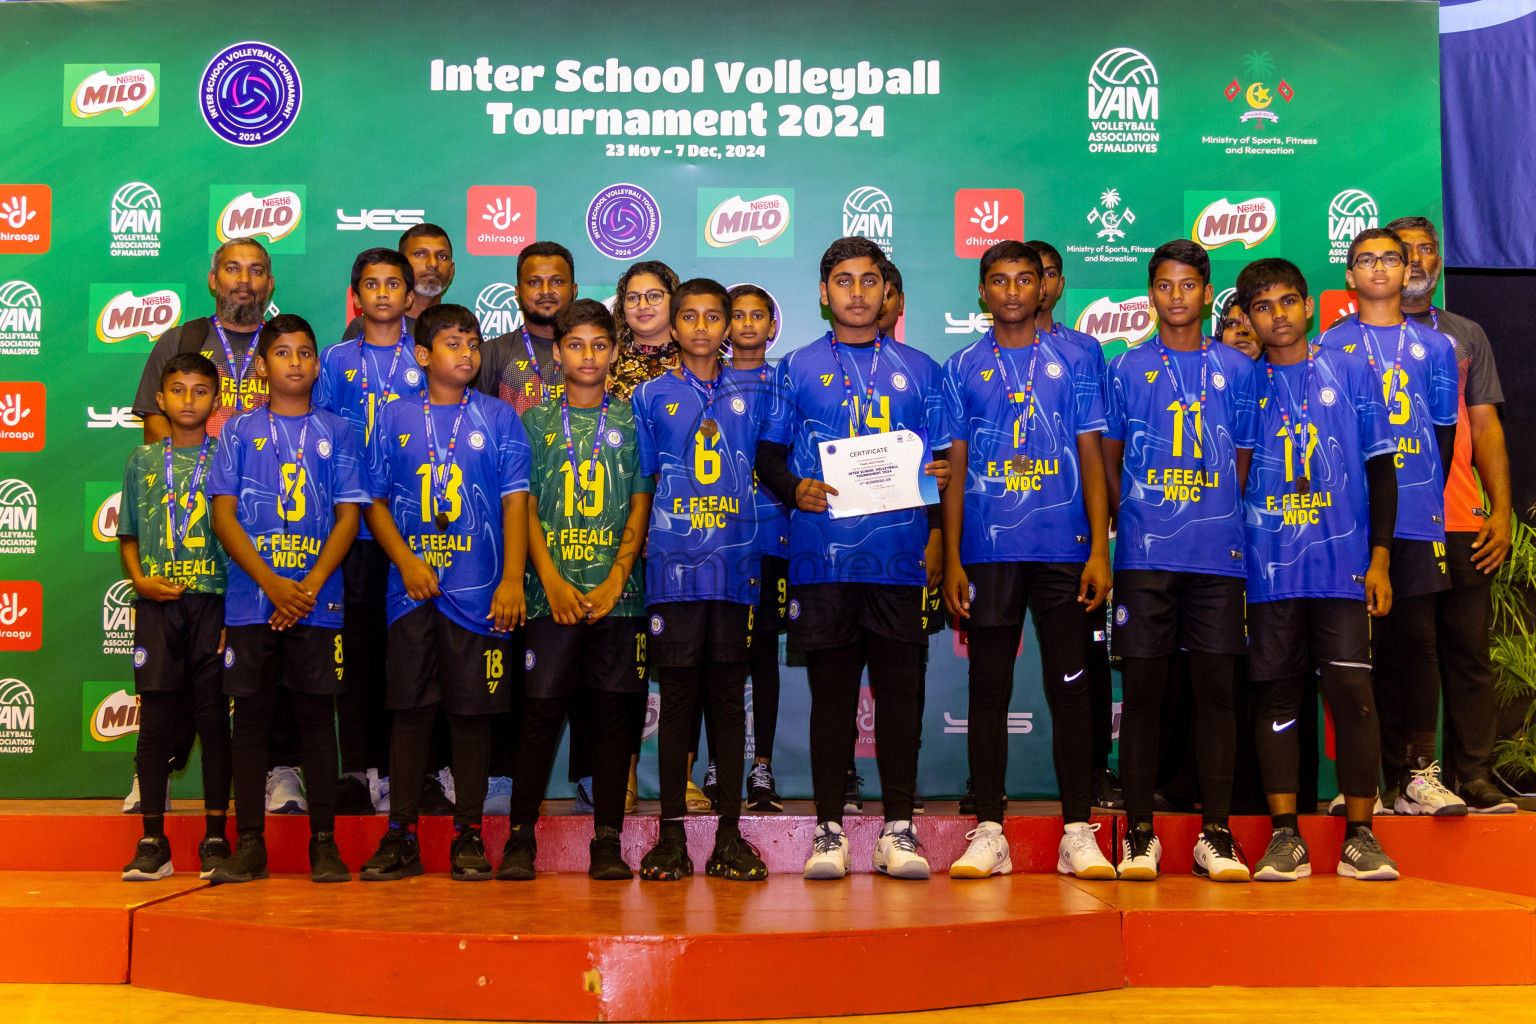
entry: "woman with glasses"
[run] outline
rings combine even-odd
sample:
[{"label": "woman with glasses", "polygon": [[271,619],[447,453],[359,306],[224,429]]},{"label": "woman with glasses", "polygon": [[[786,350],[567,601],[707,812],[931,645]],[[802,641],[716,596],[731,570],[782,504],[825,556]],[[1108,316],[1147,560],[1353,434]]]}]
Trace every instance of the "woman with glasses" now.
[{"label": "woman with glasses", "polygon": [[618,352],[610,375],[611,389],[619,397],[628,400],[634,389],[642,383],[679,366],[677,348],[671,336],[670,317],[671,294],[679,282],[678,276],[669,266],[659,261],[642,261],[631,265],[619,279],[616,287],[614,311],[618,321]]}]

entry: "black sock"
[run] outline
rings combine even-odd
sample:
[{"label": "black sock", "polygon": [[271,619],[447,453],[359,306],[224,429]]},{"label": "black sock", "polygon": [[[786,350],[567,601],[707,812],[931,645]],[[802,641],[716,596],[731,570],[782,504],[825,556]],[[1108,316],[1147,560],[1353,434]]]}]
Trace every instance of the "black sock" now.
[{"label": "black sock", "polygon": [[1371,820],[1363,821],[1347,821],[1345,834],[1346,840],[1354,835],[1361,830],[1370,831],[1371,827]]},{"label": "black sock", "polygon": [[1141,831],[1149,833],[1153,832],[1153,822],[1151,816],[1139,817],[1131,819],[1130,826]]},{"label": "black sock", "polygon": [[1288,828],[1299,834],[1299,825],[1297,812],[1285,814],[1271,814],[1272,829]]},{"label": "black sock", "polygon": [[144,838],[164,838],[164,814],[142,816]]},{"label": "black sock", "polygon": [[227,815],[205,815],[205,838],[211,840],[226,840],[226,831]]}]

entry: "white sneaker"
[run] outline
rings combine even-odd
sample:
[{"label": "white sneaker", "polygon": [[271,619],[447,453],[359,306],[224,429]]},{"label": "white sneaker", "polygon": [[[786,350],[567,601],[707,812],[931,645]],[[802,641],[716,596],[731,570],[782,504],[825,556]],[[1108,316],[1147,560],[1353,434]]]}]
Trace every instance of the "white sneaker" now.
[{"label": "white sneaker", "polygon": [[805,865],[803,876],[807,879],[839,879],[847,874],[851,866],[849,842],[840,825],[835,822],[821,822],[817,826],[813,839],[813,850]]},{"label": "white sneaker", "polygon": [[271,768],[267,776],[266,791],[267,797],[266,814],[307,814],[308,807],[302,782],[298,769],[285,766]]},{"label": "white sneaker", "polygon": [[[1328,815],[1341,817],[1346,816],[1345,796],[1340,792],[1330,803],[1328,809]],[[1395,811],[1391,808],[1385,808],[1378,792],[1373,809],[1373,816],[1393,815]]]},{"label": "white sneaker", "polygon": [[909,819],[886,823],[873,851],[872,864],[875,871],[897,878],[927,880],[930,876],[929,864],[917,850],[920,845]]},{"label": "white sneaker", "polygon": [[1423,769],[1412,771],[1410,780],[1403,788],[1394,805],[1395,813],[1410,815],[1450,816],[1464,816],[1467,812],[1465,801],[1440,783],[1440,764],[1435,760]]},{"label": "white sneaker", "polygon": [[1147,835],[1131,826],[1126,837],[1121,840],[1121,860],[1117,868],[1118,877],[1122,880],[1141,881],[1155,881],[1160,871],[1161,843],[1155,835]]},{"label": "white sneaker", "polygon": [[387,814],[390,809],[390,780],[388,776],[379,776],[378,769],[369,768],[366,777],[369,791],[376,813]]},{"label": "white sneaker", "polygon": [[965,853],[952,864],[949,870],[950,877],[972,879],[1011,874],[1013,869],[1008,842],[1004,836],[1001,824],[997,822],[984,821],[967,834],[969,845]]},{"label": "white sneaker", "polygon": [[1064,875],[1069,874],[1081,879],[1101,880],[1117,878],[1116,867],[1102,854],[1095,836],[1101,825],[1080,822],[1065,825],[1063,838],[1059,841],[1057,872]]},{"label": "white sneaker", "polygon": [[436,778],[447,800],[451,804],[456,803],[455,785],[453,776],[450,768],[444,766],[437,774]]},{"label": "white sneaker", "polygon": [[512,780],[507,777],[491,777],[488,781],[488,790],[483,806],[483,816],[506,816],[510,814],[510,801],[512,793]]},{"label": "white sneaker", "polygon": [[[122,806],[122,813],[136,815],[141,813],[141,797],[138,777],[136,773],[133,777],[131,788]],[[172,810],[170,792],[171,784],[168,777],[166,789],[165,805],[164,809],[167,813]]]},{"label": "white sneaker", "polygon": [[1251,880],[1250,870],[1241,858],[1235,839],[1226,827],[1211,825],[1203,829],[1194,847],[1194,861],[1193,874],[1219,882],[1246,882]]}]

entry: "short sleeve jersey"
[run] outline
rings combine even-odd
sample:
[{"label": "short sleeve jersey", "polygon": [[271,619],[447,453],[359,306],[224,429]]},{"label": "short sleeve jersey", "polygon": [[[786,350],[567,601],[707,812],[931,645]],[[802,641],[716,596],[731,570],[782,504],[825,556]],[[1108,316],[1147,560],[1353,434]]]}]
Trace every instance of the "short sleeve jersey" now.
[{"label": "short sleeve jersey", "polygon": [[[268,384],[262,369],[255,361],[256,332],[240,332],[224,327],[234,358],[233,367],[211,322],[204,318],[201,324],[207,332],[198,351],[214,363],[220,376],[220,403],[214,408],[205,428],[210,435],[217,437],[228,420],[240,412],[265,406],[268,396]],[[146,362],[133,403],[134,412],[140,416],[163,415],[156,400],[162,371],[166,363],[180,351],[182,332],[192,326],[190,322],[170,329],[156,341]]]},{"label": "short sleeve jersey", "polygon": [[[482,364],[476,387],[484,394],[497,398],[510,405],[521,415],[548,397],[558,398],[564,389],[563,375],[553,358],[553,344],[552,340],[524,333],[522,328],[484,341],[482,345]],[[533,351],[533,359],[529,355],[530,345]]]},{"label": "short sleeve jersey", "polygon": [[[1445,538],[1444,481],[1434,428],[1456,425],[1458,410],[1458,378],[1453,344],[1445,335],[1423,328],[1411,320],[1392,326],[1364,325],[1353,315],[1324,332],[1317,341],[1324,348],[1365,356],[1382,391],[1397,444],[1398,511],[1395,529],[1396,538],[1443,542]],[[1393,382],[1394,366],[1398,365],[1399,336],[1402,340],[1401,363]]]},{"label": "short sleeve jersey", "polygon": [[968,445],[964,480],[965,504],[960,554],[963,564],[991,562],[1084,562],[1091,546],[1077,447],[1077,436],[1105,429],[1100,386],[1101,359],[1072,342],[1041,331],[1038,345],[993,350],[991,331],[954,355],[944,364],[944,394],[949,416]]},{"label": "short sleeve jersey", "polygon": [[[354,430],[343,418],[318,408],[303,416],[278,416],[260,408],[231,418],[222,435],[208,494],[236,496],[238,520],[262,558],[278,575],[298,581],[314,569],[324,543],[335,528],[334,507],[339,504],[370,503],[363,481],[361,455]],[[240,565],[230,562],[224,619],[228,625],[264,625],[275,611],[271,601]],[[342,573],[333,571],[316,597],[315,608],[298,623],[338,629],[343,621]]]},{"label": "short sleeve jersey", "polygon": [[[785,412],[766,439],[792,448],[790,468],[796,477],[821,479],[819,442],[848,438],[856,432],[861,435],[904,429],[924,431],[933,450],[945,449],[957,432],[944,409],[941,367],[918,348],[884,339],[876,359],[875,345],[838,345],[834,353],[830,333],[786,356],[779,366],[779,384]],[[926,584],[924,553],[929,531],[927,508],[915,508],[833,520],[828,514],[791,510],[789,583],[858,582],[921,586]],[[865,401],[870,382],[874,385],[873,400]],[[843,368],[850,378],[845,390]]]},{"label": "short sleeve jersey", "polygon": [[1396,450],[1384,400],[1365,360],[1345,353],[1325,350],[1317,353],[1310,370],[1307,362],[1275,367],[1263,358],[1255,366],[1259,400],[1258,436],[1244,500],[1248,545],[1248,601],[1260,602],[1303,597],[1364,599],[1364,577],[1370,561],[1369,503],[1365,461]]},{"label": "short sleeve jersey", "polygon": [[1206,402],[1201,406],[1202,353],[1166,350],[1184,399],[1181,413],[1175,387],[1168,380],[1156,337],[1119,354],[1109,365],[1106,375],[1106,437],[1125,443],[1114,568],[1175,571],[1241,577],[1247,575],[1240,487],[1236,467],[1237,449],[1254,447],[1256,439],[1256,387],[1252,362],[1240,352],[1206,338]]},{"label": "short sleeve jersey", "polygon": [[[168,491],[165,482],[165,443],[138,445],[130,455],[126,466],[117,536],[137,539],[140,567],[145,575],[162,577],[195,593],[222,594],[226,589],[227,558],[212,529],[211,506],[208,491],[219,441],[212,439],[197,491],[188,505],[189,493],[202,447],[172,448],[172,490]],[[173,531],[171,503],[177,503],[176,523],[186,531],[178,542]]]},{"label": "short sleeve jersey", "polygon": [[1089,334],[1082,332],[1058,322],[1053,322],[1050,331],[1051,337],[1077,346],[1084,352],[1092,356],[1091,364],[1095,367],[1100,384],[1101,395],[1107,370],[1107,364],[1104,358],[1102,346],[1098,339]]},{"label": "short sleeve jersey", "polygon": [[[596,435],[602,408],[569,408],[571,436],[577,467],[573,474],[559,398],[552,398],[528,410],[523,419],[532,452],[531,492],[544,533],[545,546],[561,577],[585,593],[608,578],[623,539],[633,494],[652,493],[655,483],[639,472],[639,458],[634,417],[629,403],[616,398],[611,399],[600,443]],[[637,561],[610,616],[638,616],[644,613],[644,570]],[[526,583],[528,618],[551,614],[546,593],[530,561]]]},{"label": "short sleeve jersey", "polygon": [[[378,414],[382,405],[401,398],[418,400],[425,385],[425,374],[416,361],[411,330],[415,323],[407,318],[398,346],[376,346],[363,343],[358,333],[326,348],[320,355],[320,373],[313,392],[313,401],[316,406],[335,413],[352,424],[364,453],[366,464],[367,450],[376,431]],[[365,540],[373,535],[363,523],[358,535]]]},{"label": "short sleeve jersey", "polygon": [[[759,552],[763,555],[787,559],[789,550],[790,509],[754,474],[754,490],[758,521]],[[778,388],[778,379],[774,367],[766,364],[757,369],[743,372],[753,373],[767,386]],[[785,411],[780,398],[780,415]]]},{"label": "short sleeve jersey", "polygon": [[1480,487],[1473,470],[1471,427],[1467,412],[1469,406],[1503,405],[1504,397],[1491,346],[1483,329],[1475,321],[1432,306],[1427,312],[1409,315],[1418,324],[1444,334],[1453,341],[1458,372],[1459,396],[1455,449],[1445,493],[1445,524],[1448,532],[1476,532],[1480,530],[1486,513]]},{"label": "short sleeve jersey", "polygon": [[[713,600],[756,605],[759,591],[761,546],[753,466],[758,442],[780,413],[772,384],[763,380],[757,372],[722,368],[713,382],[696,383],[669,372],[639,385],[633,397],[641,473],[656,479],[656,496],[651,515],[646,558],[646,603]],[[715,428],[706,434],[706,408]],[[701,385],[711,388],[709,402]]]},{"label": "short sleeve jersey", "polygon": [[[438,576],[440,595],[434,599],[438,609],[463,629],[486,635],[492,634],[491,603],[505,566],[503,496],[529,489],[529,446],[518,416],[504,404],[470,390],[468,405],[455,404],[430,406],[436,457],[432,458],[421,397],[386,403],[379,417],[376,436],[368,451],[368,488],[373,497],[387,500],[391,517],[405,542]],[[390,624],[421,605],[407,594],[397,565],[391,565],[386,595],[386,617]],[[435,521],[438,512],[447,513],[447,529],[440,529]],[[434,483],[434,462],[442,483]]]}]

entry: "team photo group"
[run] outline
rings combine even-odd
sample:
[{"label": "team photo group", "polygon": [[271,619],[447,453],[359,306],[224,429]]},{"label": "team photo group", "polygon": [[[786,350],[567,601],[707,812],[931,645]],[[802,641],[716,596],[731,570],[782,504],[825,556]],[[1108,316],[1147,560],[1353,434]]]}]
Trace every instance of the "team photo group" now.
[{"label": "team photo group", "polygon": [[[977,822],[949,875],[980,880],[1014,870],[1004,826],[1010,707],[1028,613],[1038,648],[1063,822],[1056,870],[1085,879],[1156,880],[1163,850],[1154,828],[1159,768],[1179,741],[1199,783],[1194,873],[1218,882],[1297,881],[1313,870],[1300,828],[1305,729],[1326,699],[1344,828],[1337,873],[1362,880],[1396,880],[1399,870],[1372,830],[1373,815],[1513,812],[1491,775],[1496,705],[1488,656],[1489,580],[1510,550],[1509,477],[1492,355],[1479,327],[1431,304],[1440,278],[1440,236],[1427,218],[1405,217],[1352,238],[1340,280],[1308,282],[1292,261],[1264,257],[1244,266],[1226,308],[1214,310],[1209,254],[1189,238],[1159,245],[1143,266],[1158,333],[1106,362],[1099,340],[1053,319],[1064,286],[1062,257],[1048,241],[999,241],[980,257],[976,287],[991,328],[941,363],[895,332],[905,298],[901,273],[873,240],[839,237],[803,275],[828,323],[820,339],[778,339],[778,305],[763,287],[681,277],[660,260],[632,264],[609,295],[578,295],[574,255],[557,241],[532,242],[515,257],[521,327],[486,338],[473,310],[444,300],[454,276],[454,241],[433,223],[409,227],[395,248],[367,248],[350,267],[352,319],[339,339],[321,338],[301,315],[267,312],[280,267],[253,237],[222,243],[207,277],[214,313],[166,331],[147,360],[133,405],[145,430],[124,471],[118,545],[137,600],[133,666],[141,713],[133,797],[145,834],[121,877],[144,882],[172,875],[167,780],[199,743],[207,832],[197,851],[203,879],[234,884],[267,877],[264,819],[269,809],[307,809],[314,882],[385,881],[421,874],[420,815],[452,814],[451,878],[535,880],[536,827],[566,726],[578,812],[592,813],[591,878],[673,881],[693,874],[684,822],[691,811],[718,815],[708,876],[765,880],[769,868],[740,828],[741,814],[782,812],[772,768],[775,729],[806,731],[816,818],[803,876],[840,879],[852,869],[846,832],[862,684],[872,693],[884,825],[872,854],[877,873],[926,880],[918,775],[929,635],[948,625],[967,643],[969,780],[951,780]],[[659,840],[634,864],[621,849],[653,681],[658,688]],[[1228,828],[1240,760],[1254,761],[1272,824],[1268,848],[1245,855]],[[366,862],[345,864],[335,841],[336,815],[388,813],[387,832]],[[780,634],[810,682],[809,720],[779,720]],[[1171,740],[1163,705],[1176,687],[1193,702],[1188,740]],[[1351,288],[1357,312],[1328,324],[1314,293]],[[1117,779],[1108,770],[1112,656],[1120,672]],[[480,827],[492,813],[510,818],[510,836],[493,866]],[[1101,841],[1094,806],[1126,814],[1118,850]],[[702,793],[692,780],[702,732],[710,765]],[[801,345],[768,361],[774,340]]]}]

